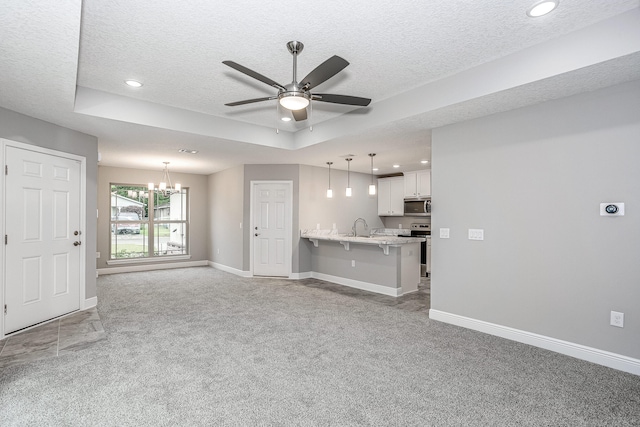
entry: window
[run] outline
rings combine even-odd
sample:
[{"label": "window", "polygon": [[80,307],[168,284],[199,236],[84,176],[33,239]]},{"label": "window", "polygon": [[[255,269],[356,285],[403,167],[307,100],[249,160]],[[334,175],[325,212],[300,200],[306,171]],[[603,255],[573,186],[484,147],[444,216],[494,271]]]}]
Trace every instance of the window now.
[{"label": "window", "polygon": [[184,255],[188,255],[188,188],[184,188],[179,191],[164,192],[157,190],[148,190],[146,186],[138,185],[131,185],[111,184],[111,199],[110,208],[111,212],[110,229],[111,233],[110,248],[110,260],[141,259],[139,258],[158,259]]}]

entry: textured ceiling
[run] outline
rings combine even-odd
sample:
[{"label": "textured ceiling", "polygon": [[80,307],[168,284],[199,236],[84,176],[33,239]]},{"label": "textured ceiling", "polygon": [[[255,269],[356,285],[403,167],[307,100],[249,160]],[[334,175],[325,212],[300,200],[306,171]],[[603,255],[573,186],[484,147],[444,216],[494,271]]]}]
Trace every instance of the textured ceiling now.
[{"label": "textured ceiling", "polygon": [[[403,1],[392,4],[378,0],[305,2],[282,0],[275,5],[252,0],[221,3],[208,1],[98,1],[9,0],[0,6],[0,106],[97,136],[104,165],[161,169],[163,161],[171,161],[172,170],[207,174],[243,163],[298,163],[323,166],[327,160],[346,170],[338,160],[348,154],[355,156],[351,170],[369,172],[368,152],[377,152],[376,161],[381,173],[395,172],[390,165],[399,162],[402,171],[420,168],[419,160],[430,158],[430,128],[640,78],[640,5],[638,0],[583,1],[563,0],[558,9],[546,17],[531,19],[524,12],[534,1]],[[230,59],[282,83],[292,81],[292,58],[285,46],[289,40],[300,40],[306,45],[298,60],[298,78],[303,76],[332,55],[339,55],[351,63],[345,70],[318,87],[316,91],[372,98],[371,106],[361,109],[314,101],[311,121],[286,124],[277,120],[275,101],[230,108],[223,103],[274,95],[276,90],[221,64]],[[129,77],[145,84],[137,91],[122,84]],[[192,148],[201,151],[196,157],[179,154],[178,148]]]}]

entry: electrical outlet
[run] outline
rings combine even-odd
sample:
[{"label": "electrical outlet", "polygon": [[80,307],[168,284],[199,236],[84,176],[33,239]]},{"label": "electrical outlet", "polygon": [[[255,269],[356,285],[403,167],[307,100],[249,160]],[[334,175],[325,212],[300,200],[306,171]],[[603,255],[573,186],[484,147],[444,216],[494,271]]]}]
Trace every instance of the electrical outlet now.
[{"label": "electrical outlet", "polygon": [[351,262],[351,266],[354,267],[355,267],[355,260],[352,260]]},{"label": "electrical outlet", "polygon": [[101,255],[101,253],[100,252],[96,252],[96,258],[99,259]]},{"label": "electrical outlet", "polygon": [[610,325],[622,328],[624,325],[624,313],[619,312],[611,311],[610,318]]},{"label": "electrical outlet", "polygon": [[484,230],[482,229],[469,229],[468,232],[468,239],[471,240],[484,240]]},{"label": "electrical outlet", "polygon": [[442,239],[446,239],[450,238],[450,229],[448,228],[440,228],[440,238]]}]

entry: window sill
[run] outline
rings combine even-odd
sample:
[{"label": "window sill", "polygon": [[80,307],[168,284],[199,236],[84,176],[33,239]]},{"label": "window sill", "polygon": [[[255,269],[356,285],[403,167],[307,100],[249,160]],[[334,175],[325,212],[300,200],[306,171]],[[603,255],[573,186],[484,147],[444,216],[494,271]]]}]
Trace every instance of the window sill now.
[{"label": "window sill", "polygon": [[124,259],[110,260],[106,261],[106,265],[121,265],[143,263],[159,263],[191,259],[191,255],[177,255],[175,256],[162,256],[139,258],[132,258]]}]

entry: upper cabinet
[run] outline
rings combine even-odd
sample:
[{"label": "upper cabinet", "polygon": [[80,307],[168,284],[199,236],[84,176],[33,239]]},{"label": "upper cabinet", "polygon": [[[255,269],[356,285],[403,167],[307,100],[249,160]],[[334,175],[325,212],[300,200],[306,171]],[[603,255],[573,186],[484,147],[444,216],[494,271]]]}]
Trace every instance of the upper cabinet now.
[{"label": "upper cabinet", "polygon": [[425,171],[405,172],[404,175],[404,197],[407,198],[429,197],[431,195],[430,170],[423,170]]},{"label": "upper cabinet", "polygon": [[404,216],[404,202],[403,191],[404,181],[403,177],[393,177],[389,178],[382,178],[378,179],[378,216]]}]

